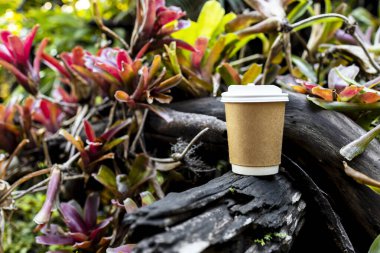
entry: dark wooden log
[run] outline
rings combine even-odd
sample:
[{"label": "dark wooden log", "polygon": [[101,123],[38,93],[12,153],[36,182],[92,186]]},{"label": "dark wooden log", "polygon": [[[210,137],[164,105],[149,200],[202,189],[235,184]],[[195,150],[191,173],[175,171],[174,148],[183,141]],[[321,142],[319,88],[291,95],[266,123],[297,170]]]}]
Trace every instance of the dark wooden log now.
[{"label": "dark wooden log", "polygon": [[[343,224],[357,251],[366,253],[371,242],[380,231],[380,197],[368,188],[355,182],[344,174],[342,163],[343,159],[338,152],[340,148],[365,133],[363,129],[350,119],[341,113],[323,110],[313,105],[307,101],[305,95],[290,93],[290,101],[287,105],[286,112],[283,152],[303,167],[309,175],[324,192],[326,192],[336,211],[341,218]],[[173,122],[168,124],[154,117],[149,118],[149,132],[164,138],[174,139],[178,137],[185,137],[190,139],[196,132],[200,131],[203,125],[193,126],[190,119],[199,114],[208,115],[214,117],[212,121],[219,122],[215,119],[224,120],[224,105],[215,98],[204,98],[172,104],[170,107],[176,110],[189,113],[181,114],[181,118],[188,117],[189,121],[182,125],[180,120],[176,122],[175,115]],[[380,160],[378,156],[380,149],[380,144],[375,139],[363,154],[348,164],[354,168],[378,180],[380,179]],[[227,158],[227,150],[225,133],[218,122],[217,132],[220,136],[211,138],[209,143],[207,139],[203,140],[209,151],[216,156]]]},{"label": "dark wooden log", "polygon": [[303,218],[306,206],[301,197],[301,193],[293,187],[290,181],[282,174],[264,177],[250,177],[242,176],[231,173],[227,173],[204,185],[179,193],[171,193],[161,200],[149,206],[141,208],[135,213],[126,216],[125,223],[129,225],[129,241],[139,241],[134,252],[148,253],[153,252],[189,252],[193,253],[202,252],[247,252],[288,252],[303,223]]}]

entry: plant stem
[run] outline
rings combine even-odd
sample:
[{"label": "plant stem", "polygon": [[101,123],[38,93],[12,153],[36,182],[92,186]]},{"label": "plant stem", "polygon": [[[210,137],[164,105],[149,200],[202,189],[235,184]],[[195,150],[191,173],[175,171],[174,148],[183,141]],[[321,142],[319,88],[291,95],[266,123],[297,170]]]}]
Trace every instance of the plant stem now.
[{"label": "plant stem", "polygon": [[348,25],[355,27],[355,28],[352,33],[348,32],[348,33],[352,35],[359,45],[363,50],[371,64],[379,74],[380,70],[380,68],[378,65],[370,55],[367,49],[359,35],[357,34],[356,30],[357,26],[351,24],[349,19],[343,15],[335,13],[328,13],[326,14],[322,14],[310,17],[295,23],[294,23],[288,26],[292,30],[296,29],[296,28],[314,21],[329,18],[338,18],[342,20]]},{"label": "plant stem", "polygon": [[26,144],[27,145],[30,141],[27,139],[23,139],[18,145],[9,158],[4,168],[1,168],[0,177],[2,179],[4,178],[9,167],[11,163],[15,156],[17,156]]},{"label": "plant stem", "polygon": [[[144,127],[148,112],[148,109],[145,109],[144,112],[143,117],[141,122],[137,133],[132,143],[130,150],[133,154],[134,153],[136,148],[137,143],[140,138],[141,135]],[[137,121],[137,116],[136,119]]]},{"label": "plant stem", "polygon": [[368,132],[357,139],[351,142],[345,146],[340,149],[340,154],[348,160],[352,161],[351,160],[365,151],[370,142],[380,134],[380,124],[379,124]]},{"label": "plant stem", "polygon": [[123,39],[117,34],[109,28],[108,27],[104,25],[100,12],[97,0],[92,0],[93,12],[94,18],[96,23],[100,29],[114,39],[119,40],[122,44],[128,51],[129,47],[129,46],[124,39]]},{"label": "plant stem", "polygon": [[50,173],[50,168],[46,169],[44,169],[30,173],[17,180],[16,182],[12,184],[8,190],[0,196],[0,203],[1,203],[10,195],[12,191],[20,185],[26,182],[35,177]]},{"label": "plant stem", "polygon": [[243,64],[243,63],[256,60],[263,59],[263,56],[260,54],[256,54],[252,55],[242,58],[239,59],[231,62],[230,63],[231,66],[237,66]]},{"label": "plant stem", "polygon": [[353,33],[352,35],[363,50],[371,64],[376,70],[378,74],[380,72],[380,68],[379,66],[372,57],[371,57],[369,52],[364,44],[362,40],[355,31],[354,35]]},{"label": "plant stem", "polygon": [[164,163],[170,163],[177,162],[183,159],[186,154],[190,149],[193,144],[207,131],[209,130],[209,128],[205,128],[196,135],[190,142],[182,152],[183,153],[175,153],[169,158],[159,158],[151,157],[149,158],[153,161]]},{"label": "plant stem", "polygon": [[292,24],[290,24],[290,27],[292,30],[298,27],[314,21],[323,19],[328,18],[339,18],[348,23],[350,22],[348,18],[343,15],[336,13],[328,13],[326,14],[321,14],[313,16]]}]

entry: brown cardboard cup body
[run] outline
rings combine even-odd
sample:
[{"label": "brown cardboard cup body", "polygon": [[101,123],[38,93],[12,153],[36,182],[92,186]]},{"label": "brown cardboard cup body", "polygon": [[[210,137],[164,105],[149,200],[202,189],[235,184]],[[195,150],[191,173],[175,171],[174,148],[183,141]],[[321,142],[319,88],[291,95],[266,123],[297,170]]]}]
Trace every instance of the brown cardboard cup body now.
[{"label": "brown cardboard cup body", "polygon": [[[285,102],[255,102],[253,103],[225,103],[226,118],[230,160],[231,164],[246,167],[253,167],[249,169],[255,170],[255,167],[269,167],[278,166],[281,161],[282,138],[283,134],[285,106]],[[250,174],[255,175],[254,170]]]}]

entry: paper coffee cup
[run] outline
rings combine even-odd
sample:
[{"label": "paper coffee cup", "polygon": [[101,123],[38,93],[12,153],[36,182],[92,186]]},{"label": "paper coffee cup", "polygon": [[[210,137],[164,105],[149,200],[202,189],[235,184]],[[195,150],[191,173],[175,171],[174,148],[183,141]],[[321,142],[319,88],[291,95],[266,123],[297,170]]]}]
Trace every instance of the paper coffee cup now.
[{"label": "paper coffee cup", "polygon": [[288,100],[288,95],[279,88],[273,85],[230,85],[228,91],[223,93],[221,101],[225,103],[226,120],[230,162],[234,173],[245,175],[270,175],[278,173],[279,167],[281,160],[282,141],[284,124],[285,104]]}]

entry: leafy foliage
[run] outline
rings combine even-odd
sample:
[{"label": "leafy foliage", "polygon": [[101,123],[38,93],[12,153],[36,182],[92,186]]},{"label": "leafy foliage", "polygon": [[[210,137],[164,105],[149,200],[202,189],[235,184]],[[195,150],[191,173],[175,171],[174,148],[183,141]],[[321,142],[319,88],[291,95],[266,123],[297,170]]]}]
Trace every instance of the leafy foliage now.
[{"label": "leafy foliage", "polygon": [[[144,142],[144,124],[149,110],[170,122],[171,116],[161,105],[192,96],[217,95],[232,84],[263,84],[276,82],[284,88],[305,94],[307,99],[323,108],[343,111],[368,129],[375,127],[369,134],[341,151],[345,154],[352,149],[361,151],[351,154],[352,158],[359,154],[380,131],[377,122],[380,103],[379,82],[379,31],[371,32],[379,27],[379,20],[363,8],[351,9],[347,5],[326,0],[323,5],[312,1],[280,1],[246,0],[244,5],[235,1],[199,1],[199,15],[192,13],[193,21],[186,18],[186,11],[162,0],[116,1],[94,1],[92,3],[92,18],[90,8],[79,8],[82,1],[63,1],[60,6],[50,2],[28,1],[17,7],[25,12],[25,20],[21,14],[8,9],[4,17],[7,23],[0,19],[0,26],[7,28],[0,32],[0,63],[2,70],[1,97],[5,102],[0,105],[0,149],[3,155],[0,161],[0,177],[11,185],[7,196],[0,196],[3,209],[12,209],[12,203],[27,199],[33,191],[47,188],[45,201],[35,217],[38,244],[65,246],[61,250],[80,250],[84,252],[131,252],[134,246],[121,233],[123,224],[122,217],[136,211],[138,204],[145,206],[164,196],[170,181],[183,183],[189,177],[179,173],[190,169],[196,175],[214,171],[195,154],[193,143],[180,140],[169,152],[174,154],[167,158],[157,158]],[[18,186],[18,167],[23,167],[27,183]],[[235,10],[245,6],[251,8],[243,13],[227,12],[221,2]],[[0,7],[16,9],[15,3],[0,3]],[[110,245],[112,234],[121,245]],[[363,183],[365,177],[354,173],[359,182]],[[48,179],[40,179],[43,174],[51,174]],[[305,29],[309,29],[311,36],[306,36]],[[69,194],[72,188],[77,192]]]}]

